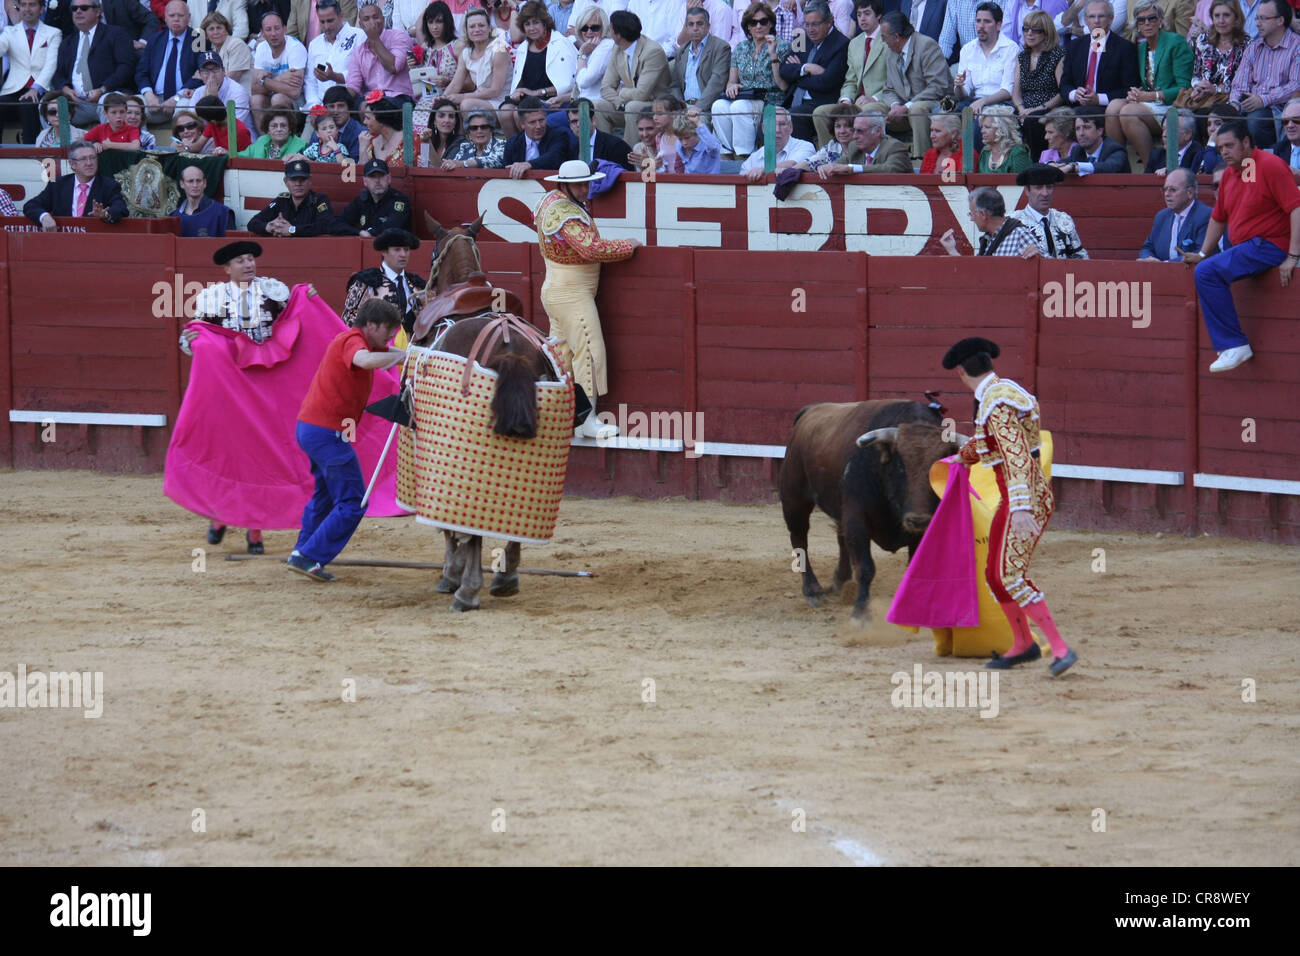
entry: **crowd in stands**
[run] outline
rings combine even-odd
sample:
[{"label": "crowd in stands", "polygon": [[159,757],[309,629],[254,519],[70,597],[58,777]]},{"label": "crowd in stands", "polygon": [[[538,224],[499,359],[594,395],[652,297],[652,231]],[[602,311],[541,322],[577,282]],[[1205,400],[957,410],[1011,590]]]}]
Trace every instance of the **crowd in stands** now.
[{"label": "crowd in stands", "polygon": [[[857,156],[851,113],[883,116],[887,151],[896,139],[906,144],[910,171],[962,169],[960,111],[969,106],[975,113],[973,171],[1014,174],[1034,162],[1058,162],[1069,176],[1134,169],[1156,169],[1167,152],[1163,118],[1171,106],[1196,115],[1179,128],[1179,163],[1190,169],[1214,147],[1205,121],[1216,106],[1245,117],[1260,147],[1284,140],[1283,110],[1300,92],[1300,0],[1007,0],[1007,8],[989,0],[763,0],[732,8],[723,0],[155,0],[5,0],[8,25],[0,34],[5,73],[0,95],[0,129],[18,127],[19,143],[48,146],[60,142],[57,99],[67,99],[70,141],[85,138],[100,148],[157,148],[147,124],[170,124],[176,149],[327,162],[405,162],[403,106],[411,103],[416,165],[437,168],[553,169],[579,153],[568,108],[583,99],[591,106],[597,140],[610,153],[609,136],[622,138],[630,150],[604,162],[665,172],[748,171],[762,164],[763,112],[768,104],[784,107],[778,162],[813,169],[838,165],[881,171],[874,154]],[[224,106],[234,101],[239,124],[235,147],[225,141]],[[546,113],[544,127],[531,136],[525,108]],[[1101,139],[1077,132],[1084,120]],[[126,96],[126,118],[114,117]]]}]

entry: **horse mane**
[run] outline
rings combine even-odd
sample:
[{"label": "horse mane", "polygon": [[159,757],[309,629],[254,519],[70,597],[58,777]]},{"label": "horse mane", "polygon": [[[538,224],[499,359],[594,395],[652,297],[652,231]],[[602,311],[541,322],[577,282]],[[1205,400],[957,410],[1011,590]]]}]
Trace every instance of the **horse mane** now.
[{"label": "horse mane", "polygon": [[535,386],[538,378],[533,362],[526,356],[514,351],[516,345],[512,342],[511,351],[499,356],[492,366],[499,376],[491,406],[496,419],[493,430],[502,436],[530,439],[536,437],[538,420]]}]

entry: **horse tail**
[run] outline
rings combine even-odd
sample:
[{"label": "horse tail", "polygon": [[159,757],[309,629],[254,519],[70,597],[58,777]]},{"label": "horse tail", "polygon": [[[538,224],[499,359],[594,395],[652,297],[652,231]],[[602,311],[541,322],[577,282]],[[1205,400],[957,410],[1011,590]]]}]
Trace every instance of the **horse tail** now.
[{"label": "horse tail", "polygon": [[492,404],[492,410],[496,419],[494,431],[502,436],[530,439],[536,437],[538,418],[535,388],[537,376],[528,357],[523,355],[508,353],[501,356],[493,366],[499,376]]}]

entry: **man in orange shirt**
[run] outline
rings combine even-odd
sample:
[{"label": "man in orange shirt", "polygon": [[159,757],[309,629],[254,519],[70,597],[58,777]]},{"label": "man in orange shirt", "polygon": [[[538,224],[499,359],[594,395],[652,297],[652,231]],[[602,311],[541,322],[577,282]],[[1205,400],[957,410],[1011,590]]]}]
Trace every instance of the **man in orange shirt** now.
[{"label": "man in orange shirt", "polygon": [[334,579],[323,568],[343,550],[363,518],[365,484],[352,442],[372,388],[374,370],[390,368],[404,360],[405,351],[387,346],[402,321],[398,307],[381,299],[369,299],[361,305],[356,326],[338,335],[327,348],[301,407],[296,432],[298,444],[309,457],[316,491],[304,510],[299,538],[287,562],[289,569],[324,583]]}]

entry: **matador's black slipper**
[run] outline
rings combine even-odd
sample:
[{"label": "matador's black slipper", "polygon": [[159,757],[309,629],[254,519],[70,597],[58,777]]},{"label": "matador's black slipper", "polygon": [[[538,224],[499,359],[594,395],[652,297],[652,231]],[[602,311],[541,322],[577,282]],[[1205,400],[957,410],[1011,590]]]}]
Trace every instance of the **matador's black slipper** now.
[{"label": "matador's black slipper", "polygon": [[1015,655],[1004,656],[995,651],[993,653],[993,659],[986,663],[986,669],[1010,669],[1018,665],[1031,662],[1040,659],[1042,655],[1041,649],[1035,641],[1027,650]]},{"label": "matador's black slipper", "polygon": [[207,534],[207,542],[213,545],[217,545],[222,542],[226,530],[226,526],[216,527],[210,525]]},{"label": "matador's black slipper", "polygon": [[265,553],[265,548],[262,540],[254,541],[251,539],[251,535],[246,534],[247,550],[249,554],[261,555]]}]

